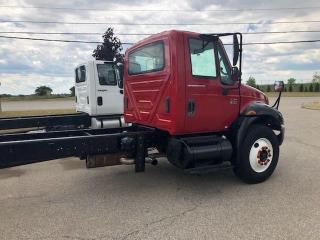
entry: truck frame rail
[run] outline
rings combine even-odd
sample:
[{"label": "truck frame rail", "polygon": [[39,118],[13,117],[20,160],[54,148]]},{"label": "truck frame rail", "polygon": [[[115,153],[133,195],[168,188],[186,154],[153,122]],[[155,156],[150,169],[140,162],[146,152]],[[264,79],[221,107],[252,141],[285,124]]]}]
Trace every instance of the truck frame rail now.
[{"label": "truck frame rail", "polygon": [[[107,129],[86,129],[33,133],[6,134],[0,135],[0,168],[4,168],[50,160],[75,156],[77,157],[81,157],[89,155],[102,154],[121,152],[121,139],[124,137],[132,137],[136,138],[138,142],[153,134],[155,129],[142,126],[129,126],[131,127]],[[144,144],[144,148],[148,145]]]},{"label": "truck frame rail", "polygon": [[85,113],[76,113],[72,114],[64,114],[54,115],[34,116],[18,117],[4,118],[0,118],[0,130],[14,129],[27,128],[34,128],[44,127],[63,126],[70,125],[77,126],[81,126],[85,128],[90,126],[91,122],[91,119],[89,115]]}]

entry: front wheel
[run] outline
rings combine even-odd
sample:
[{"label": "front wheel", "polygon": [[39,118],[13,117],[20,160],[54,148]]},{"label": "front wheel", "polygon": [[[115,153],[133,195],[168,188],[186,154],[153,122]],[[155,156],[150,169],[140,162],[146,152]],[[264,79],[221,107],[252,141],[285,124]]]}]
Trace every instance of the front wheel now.
[{"label": "front wheel", "polygon": [[279,145],[278,140],[272,129],[263,125],[253,125],[244,140],[240,146],[239,153],[239,162],[235,165],[234,172],[239,178],[245,182],[250,183],[259,183],[264,181],[270,177],[276,168],[279,156]]}]

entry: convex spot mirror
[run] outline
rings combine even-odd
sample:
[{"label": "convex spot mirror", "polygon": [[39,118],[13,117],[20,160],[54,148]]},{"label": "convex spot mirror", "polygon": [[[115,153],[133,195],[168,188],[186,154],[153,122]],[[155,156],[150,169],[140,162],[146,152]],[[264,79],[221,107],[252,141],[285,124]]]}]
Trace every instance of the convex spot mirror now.
[{"label": "convex spot mirror", "polygon": [[275,81],[274,86],[274,91],[277,92],[282,92],[284,89],[284,82],[282,81]]}]

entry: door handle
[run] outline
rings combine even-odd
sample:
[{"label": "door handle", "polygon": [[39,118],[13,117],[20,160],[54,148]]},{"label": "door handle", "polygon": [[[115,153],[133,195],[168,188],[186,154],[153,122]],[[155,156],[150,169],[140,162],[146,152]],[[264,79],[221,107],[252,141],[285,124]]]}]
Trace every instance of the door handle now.
[{"label": "door handle", "polygon": [[188,115],[190,117],[194,116],[195,110],[195,104],[194,100],[190,99],[188,102],[188,108],[187,106],[188,112],[187,116]]},{"label": "door handle", "polygon": [[123,89],[121,89],[119,90],[120,94],[123,94],[124,93]]}]

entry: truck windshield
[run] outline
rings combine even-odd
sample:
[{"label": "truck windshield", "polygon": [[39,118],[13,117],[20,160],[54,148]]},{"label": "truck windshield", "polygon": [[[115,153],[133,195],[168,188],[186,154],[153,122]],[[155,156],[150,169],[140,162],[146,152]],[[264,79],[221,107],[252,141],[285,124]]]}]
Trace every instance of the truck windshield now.
[{"label": "truck windshield", "polygon": [[114,86],[117,85],[116,73],[115,72],[114,65],[105,63],[106,64],[97,64],[98,77],[100,86],[101,85],[110,85]]}]

